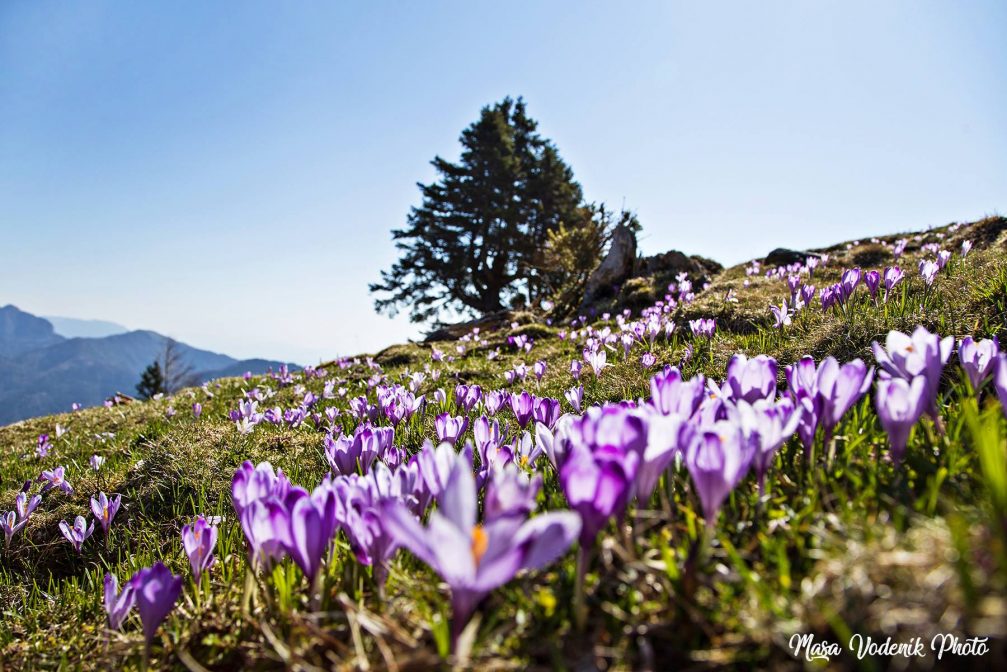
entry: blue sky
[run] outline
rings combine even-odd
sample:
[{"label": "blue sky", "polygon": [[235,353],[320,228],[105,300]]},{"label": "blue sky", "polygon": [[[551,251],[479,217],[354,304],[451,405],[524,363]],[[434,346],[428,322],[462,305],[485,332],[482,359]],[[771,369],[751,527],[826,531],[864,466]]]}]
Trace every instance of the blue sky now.
[{"label": "blue sky", "polygon": [[586,3],[570,2],[205,3],[33,2],[0,3],[0,301],[37,313],[112,320],[239,356],[289,358],[303,363],[370,350],[417,335],[414,325],[374,314],[366,286],[396,257],[389,233],[419,199],[415,183],[432,179],[432,156],[457,157],[457,136],[485,104],[519,94],[570,164],[589,199],[636,210],[643,225],[642,252],[649,254],[675,248],[734,264],[780,246],[802,247],[968,219],[1007,209],[1007,5],[1001,2]]}]

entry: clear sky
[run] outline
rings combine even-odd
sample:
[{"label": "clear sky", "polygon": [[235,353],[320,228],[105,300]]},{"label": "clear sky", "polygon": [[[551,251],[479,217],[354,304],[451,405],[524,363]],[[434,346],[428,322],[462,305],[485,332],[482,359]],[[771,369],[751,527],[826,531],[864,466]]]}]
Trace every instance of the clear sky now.
[{"label": "clear sky", "polygon": [[589,199],[636,210],[643,225],[642,251],[650,255],[673,247],[733,264],[781,246],[802,247],[980,217],[1007,206],[1007,2],[767,2],[721,3],[449,2],[60,2],[9,0],[0,4],[0,301],[36,313],[105,319],[167,333],[192,344],[243,357],[262,356],[308,362],[370,350],[419,334],[414,325],[374,314],[366,286],[396,257],[389,234],[419,199],[415,183],[432,179],[432,156],[457,157],[457,137],[487,103],[518,94],[573,168]]}]

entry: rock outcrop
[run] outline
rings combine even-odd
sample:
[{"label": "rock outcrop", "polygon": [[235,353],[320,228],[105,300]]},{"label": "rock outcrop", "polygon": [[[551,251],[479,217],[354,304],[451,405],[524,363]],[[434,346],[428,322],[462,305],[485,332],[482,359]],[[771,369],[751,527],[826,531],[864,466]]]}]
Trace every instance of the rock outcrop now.
[{"label": "rock outcrop", "polygon": [[817,256],[806,252],[798,251],[785,248],[776,248],[767,255],[764,260],[764,264],[771,267],[780,266],[784,266],[800,262],[804,262],[808,256]]},{"label": "rock outcrop", "polygon": [[611,292],[614,286],[628,279],[633,273],[636,261],[637,247],[635,232],[621,224],[614,229],[608,253],[589,278],[586,286],[582,305],[587,305],[597,299]]},{"label": "rock outcrop", "polygon": [[637,260],[634,276],[641,276],[670,277],[682,272],[687,273],[690,279],[697,280],[703,278],[708,278],[722,270],[722,266],[715,261],[696,255],[687,255],[677,250],[670,251],[648,257],[642,257]]}]

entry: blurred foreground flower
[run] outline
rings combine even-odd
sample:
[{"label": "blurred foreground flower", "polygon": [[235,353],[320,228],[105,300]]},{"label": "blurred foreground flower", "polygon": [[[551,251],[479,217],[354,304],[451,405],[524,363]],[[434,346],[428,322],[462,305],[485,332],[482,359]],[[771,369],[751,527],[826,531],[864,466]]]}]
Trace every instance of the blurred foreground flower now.
[{"label": "blurred foreground flower", "polygon": [[452,607],[452,645],[456,646],[459,637],[478,605],[488,593],[511,580],[522,569],[539,569],[551,563],[568,549],[580,530],[580,519],[573,512],[549,512],[527,520],[524,511],[486,516],[483,523],[478,523],[478,504],[476,483],[468,460],[458,456],[454,463],[438,509],[431,513],[426,528],[402,502],[391,499],[382,503],[381,510],[383,522],[398,542],[437,572],[450,587]]}]

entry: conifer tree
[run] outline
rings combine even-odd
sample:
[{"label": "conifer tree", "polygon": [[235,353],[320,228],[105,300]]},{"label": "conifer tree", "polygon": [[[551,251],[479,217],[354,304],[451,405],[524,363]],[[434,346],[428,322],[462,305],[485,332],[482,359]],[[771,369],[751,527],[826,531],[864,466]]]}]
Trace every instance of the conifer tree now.
[{"label": "conifer tree", "polygon": [[137,384],[136,389],[139,396],[144,399],[149,399],[158,394],[166,392],[164,378],[159,361],[156,360],[146,368],[142,374],[140,382]]},{"label": "conifer tree", "polygon": [[406,307],[413,322],[429,321],[445,308],[468,314],[490,313],[520,302],[537,303],[548,296],[539,260],[550,231],[557,231],[562,223],[571,228],[583,224],[588,207],[584,204],[581,187],[574,179],[572,169],[563,161],[553,143],[537,134],[537,123],[527,115],[525,101],[508,99],[482,109],[479,119],[461,133],[462,154],[457,164],[436,156],[432,162],[439,176],[435,183],[419,185],[423,203],[411,210],[405,227],[392,232],[401,256],[391,269],[381,272],[381,281],[370,285],[370,290],[383,296],[375,300],[376,310],[393,314]]}]

